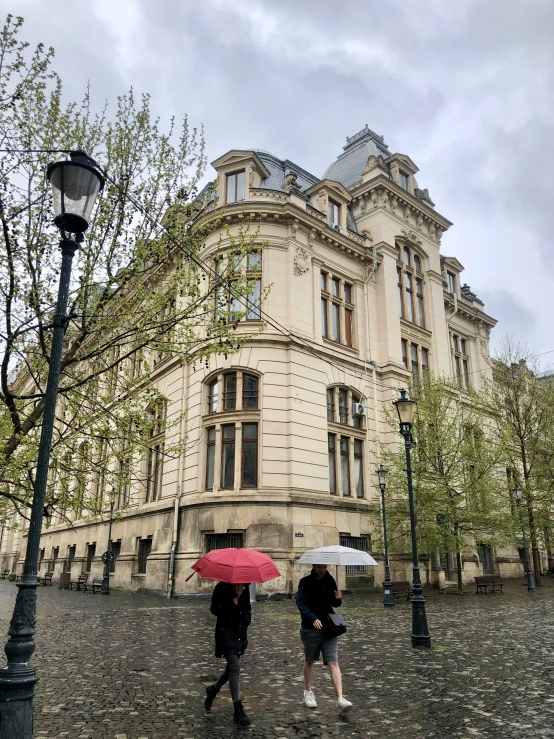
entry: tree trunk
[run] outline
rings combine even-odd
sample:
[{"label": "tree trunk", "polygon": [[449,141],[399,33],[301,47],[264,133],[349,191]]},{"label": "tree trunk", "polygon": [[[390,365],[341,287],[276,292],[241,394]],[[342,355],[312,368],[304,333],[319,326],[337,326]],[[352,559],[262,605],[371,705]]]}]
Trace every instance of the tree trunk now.
[{"label": "tree trunk", "polygon": [[456,552],[457,572],[457,576],[458,592],[461,593],[463,592],[463,571],[462,573],[463,566],[460,542],[459,527],[457,521],[455,524]]},{"label": "tree trunk", "polygon": [[539,586],[542,584],[541,577],[541,573],[540,554],[538,545],[536,525],[533,508],[528,497],[527,501],[527,505],[529,520],[529,524],[530,534],[535,581],[536,585]]},{"label": "tree trunk", "polygon": [[550,536],[550,527],[545,525],[544,530],[545,544],[548,556],[551,556],[553,552],[552,551],[552,546]]}]

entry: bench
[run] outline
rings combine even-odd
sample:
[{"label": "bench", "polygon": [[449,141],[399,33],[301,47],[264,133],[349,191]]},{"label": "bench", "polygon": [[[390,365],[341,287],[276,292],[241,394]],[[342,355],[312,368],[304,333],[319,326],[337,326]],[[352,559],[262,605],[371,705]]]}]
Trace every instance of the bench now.
[{"label": "bench", "polygon": [[10,570],[8,569],[4,569],[1,574],[1,579],[5,579],[10,574]]},{"label": "bench", "polygon": [[52,585],[52,578],[54,574],[52,570],[51,572],[46,572],[42,577],[38,577],[43,586],[47,585],[48,583],[51,587]]},{"label": "bench", "polygon": [[87,584],[89,573],[84,573],[86,574],[79,575],[76,581],[70,581],[70,590],[72,590],[75,584],[77,591],[82,590],[83,592],[87,591]]},{"label": "bench", "polygon": [[[412,593],[412,587],[410,581],[391,581],[390,586],[391,590],[394,596],[406,593],[407,601]],[[381,585],[385,586],[384,581]]]},{"label": "bench", "polygon": [[502,588],[504,583],[499,575],[487,575],[485,576],[479,576],[475,577],[476,588],[476,595],[483,590],[487,594],[488,587],[492,587],[493,594],[498,587],[503,594]]},{"label": "bench", "polygon": [[16,580],[14,581],[19,582],[22,580],[23,575],[21,574],[16,574]]},{"label": "bench", "polygon": [[93,578],[92,583],[92,593],[101,592],[102,585],[103,581],[103,578]]}]

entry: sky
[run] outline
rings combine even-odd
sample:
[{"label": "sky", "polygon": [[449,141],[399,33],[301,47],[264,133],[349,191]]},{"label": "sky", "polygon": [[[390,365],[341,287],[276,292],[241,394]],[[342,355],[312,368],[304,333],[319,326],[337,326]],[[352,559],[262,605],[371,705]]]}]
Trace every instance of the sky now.
[{"label": "sky", "polygon": [[41,41],[56,48],[55,67],[62,77],[67,98],[80,98],[89,80],[94,102],[113,101],[130,87],[152,94],[152,109],[164,119],[188,114],[191,124],[204,124],[210,162],[230,149],[260,148],[292,161],[319,177],[341,152],[347,138],[367,125],[383,136],[391,151],[409,155],[419,167],[418,185],[428,189],[438,211],[455,224],[442,238],[441,254],[457,257],[465,268],[462,278],[485,303],[485,311],[500,321],[492,336],[493,350],[507,333],[543,355],[542,364],[554,363],[554,249],[549,240],[554,160],[554,1],[543,0],[299,0],[0,0],[0,11],[25,17],[24,36],[33,44]]}]

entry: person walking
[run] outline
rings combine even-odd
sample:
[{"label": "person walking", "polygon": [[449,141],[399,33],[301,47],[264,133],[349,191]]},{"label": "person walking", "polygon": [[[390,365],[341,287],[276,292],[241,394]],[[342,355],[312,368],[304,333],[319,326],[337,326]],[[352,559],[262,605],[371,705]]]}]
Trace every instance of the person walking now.
[{"label": "person walking", "polygon": [[337,706],[342,714],[351,709],[352,703],[342,696],[342,679],[338,659],[338,637],[325,632],[329,615],[334,613],[333,607],[340,607],[342,603],[342,593],[338,590],[336,582],[327,570],[327,564],[313,564],[311,573],[300,580],[297,593],[296,603],[301,615],[301,628],[300,632],[305,654],[304,671],[305,690],[303,696],[303,703],[310,708],[316,708],[317,704],[312,687],[314,662],[318,661],[321,653],[324,665],[328,665],[332,681],[337,697]]},{"label": "person walking", "polygon": [[228,681],[234,708],[234,723],[240,726],[248,726],[252,722],[244,710],[240,696],[240,658],[244,653],[248,645],[247,636],[247,629],[251,622],[251,609],[248,585],[219,582],[213,592],[210,611],[217,619],[215,633],[215,656],[219,658],[224,657],[227,663],[225,669],[216,682],[206,688],[206,697],[204,703],[205,710],[209,713],[216,696]]}]

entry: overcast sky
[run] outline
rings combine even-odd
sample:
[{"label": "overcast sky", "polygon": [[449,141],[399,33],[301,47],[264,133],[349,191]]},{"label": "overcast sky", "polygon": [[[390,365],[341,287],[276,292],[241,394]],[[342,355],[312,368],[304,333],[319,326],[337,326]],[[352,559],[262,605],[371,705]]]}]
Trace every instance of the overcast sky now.
[{"label": "overcast sky", "polygon": [[[554,251],[551,218],[554,175],[554,0],[279,0],[0,0],[0,10],[25,16],[24,36],[33,43],[41,41],[56,48],[56,67],[63,78],[67,97],[79,97],[89,79],[97,104],[133,87],[152,94],[153,110],[163,117],[188,113],[191,123],[205,125],[210,161],[232,148],[260,148],[293,161],[319,177],[341,152],[346,138],[366,125],[384,137],[392,152],[407,153],[419,167],[418,186],[428,188],[439,212],[455,223],[442,241],[442,254],[456,256],[466,268],[462,277],[486,304],[486,311],[499,320],[496,341],[509,332],[538,352],[554,351]],[[543,361],[554,363],[554,352]]]}]

